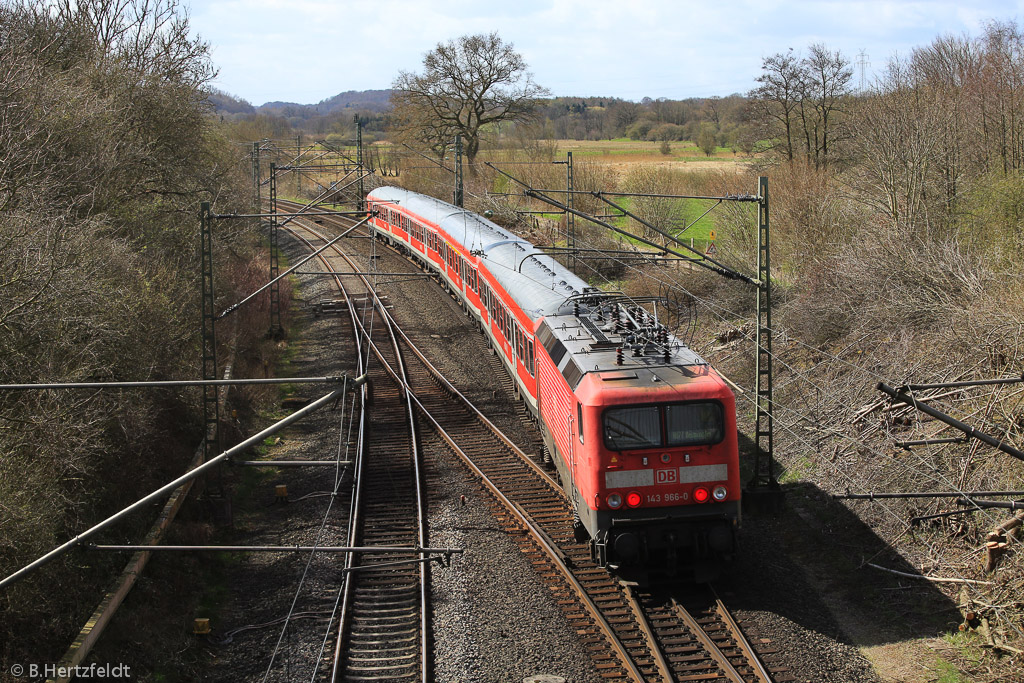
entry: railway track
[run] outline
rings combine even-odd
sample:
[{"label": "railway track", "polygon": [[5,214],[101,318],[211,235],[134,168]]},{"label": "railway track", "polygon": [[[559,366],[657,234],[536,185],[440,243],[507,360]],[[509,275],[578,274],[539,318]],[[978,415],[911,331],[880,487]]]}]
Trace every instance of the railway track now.
[{"label": "railway track", "polygon": [[[412,561],[385,554],[346,555],[336,641],[330,675],[330,681],[429,681],[428,659],[424,655],[429,635],[428,570],[424,555]],[[369,362],[365,365],[373,388],[373,409],[368,411],[353,477],[353,494],[348,532],[353,545],[396,547],[425,547],[425,512],[421,454],[412,410],[401,384],[392,383],[382,364]],[[360,353],[367,343],[375,348],[394,348],[393,366],[401,378],[405,372],[392,329],[368,283],[358,276],[334,276],[335,283],[346,301],[350,316],[361,338]],[[320,260],[327,270],[337,270],[339,257],[320,256]],[[288,230],[309,247],[313,246],[298,224]]]},{"label": "railway track", "polygon": [[[654,592],[628,587],[592,560],[588,545],[575,542],[572,529],[572,513],[558,485],[538,463],[538,457],[527,455],[490,424],[441,374],[397,327],[398,344],[410,359],[404,381],[411,390],[412,403],[491,492],[495,500],[495,515],[510,531],[525,529],[530,533],[519,537],[520,546],[582,639],[603,679],[611,681],[781,681],[790,680],[779,666],[771,670],[762,663],[721,601],[714,600],[714,610],[694,608],[701,600],[676,588]],[[388,269],[404,267],[414,273],[412,261],[397,256],[388,258]],[[386,360],[387,346],[374,344],[376,350],[389,367],[401,353],[396,347],[392,361]],[[322,244],[326,239],[311,228],[303,226]],[[355,261],[348,261],[353,270],[361,269]]]}]

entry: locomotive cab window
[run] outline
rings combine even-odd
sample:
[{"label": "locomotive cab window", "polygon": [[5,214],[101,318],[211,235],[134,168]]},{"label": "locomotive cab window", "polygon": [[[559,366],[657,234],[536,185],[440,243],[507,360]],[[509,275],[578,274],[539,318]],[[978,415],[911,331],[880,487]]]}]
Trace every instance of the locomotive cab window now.
[{"label": "locomotive cab window", "polygon": [[675,404],[636,406],[609,409],[604,412],[603,425],[605,444],[611,450],[626,450],[663,447],[706,445],[719,443],[724,437],[724,420],[722,405],[714,400]]},{"label": "locomotive cab window", "polygon": [[721,404],[710,402],[669,405],[665,407],[665,427],[668,446],[675,446],[719,443],[724,437],[723,428],[722,409]]},{"label": "locomotive cab window", "polygon": [[610,450],[624,450],[656,447],[661,445],[660,411],[658,406],[641,406],[624,408],[610,409],[604,412],[604,425],[605,441]]}]

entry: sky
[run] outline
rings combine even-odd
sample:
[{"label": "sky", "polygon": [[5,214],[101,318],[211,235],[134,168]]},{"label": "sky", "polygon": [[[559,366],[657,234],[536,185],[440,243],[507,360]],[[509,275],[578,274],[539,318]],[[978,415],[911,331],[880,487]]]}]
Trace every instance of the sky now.
[{"label": "sky", "polygon": [[421,71],[423,56],[438,44],[466,35],[497,32],[523,55],[536,82],[558,96],[608,96],[637,101],[645,97],[676,99],[745,93],[754,87],[764,57],[791,49],[806,52],[808,46],[819,42],[844,54],[854,66],[854,86],[860,84],[862,60],[867,83],[894,55],[902,56],[944,34],[977,36],[988,21],[1024,20],[1024,0],[847,0],[843,1],[771,0],[505,0],[334,0],[182,0],[189,9],[193,31],[210,44],[213,61],[220,71],[213,86],[257,105],[273,100],[312,104],[347,90],[388,89],[399,71]]}]

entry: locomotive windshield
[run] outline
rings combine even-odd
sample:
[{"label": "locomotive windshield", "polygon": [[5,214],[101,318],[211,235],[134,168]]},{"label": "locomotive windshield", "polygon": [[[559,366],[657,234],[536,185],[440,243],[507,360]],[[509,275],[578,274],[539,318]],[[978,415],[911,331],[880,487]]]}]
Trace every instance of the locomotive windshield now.
[{"label": "locomotive windshield", "polygon": [[720,442],[724,437],[723,409],[720,403],[712,401],[675,404],[636,406],[609,409],[604,412],[604,435],[606,446],[611,450],[622,450],[712,444]]}]

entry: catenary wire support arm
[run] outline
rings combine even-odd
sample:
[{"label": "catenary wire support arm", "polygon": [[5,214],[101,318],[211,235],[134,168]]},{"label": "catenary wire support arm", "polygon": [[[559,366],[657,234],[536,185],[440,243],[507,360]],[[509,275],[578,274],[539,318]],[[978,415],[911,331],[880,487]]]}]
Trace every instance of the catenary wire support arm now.
[{"label": "catenary wire support arm", "polygon": [[[756,286],[758,281],[734,270],[702,253],[671,234],[662,230],[648,221],[643,219],[605,197],[602,192],[591,192],[592,195],[633,219],[675,243],[694,254],[702,260],[712,264],[720,269],[719,272],[732,278],[742,280]],[[715,204],[701,216],[705,215],[719,204]]]},{"label": "catenary wire support arm", "polygon": [[760,284],[758,281],[746,275],[727,269],[723,269],[710,264],[706,260],[703,255],[698,259],[657,243],[613,225],[588,214],[569,207],[565,204],[534,190],[521,181],[498,168],[489,162],[484,164],[525,188],[524,193],[529,196],[549,204],[563,211],[573,214],[616,233],[626,236],[656,249],[661,253],[669,254],[730,278],[745,281],[756,286]]},{"label": "catenary wire support arm", "polygon": [[320,140],[315,143],[322,146],[326,149],[338,155],[352,164],[356,164],[359,163],[346,152],[332,143],[327,142],[326,140]]},{"label": "catenary wire support arm", "polygon": [[429,161],[436,166],[444,170],[454,174],[455,172],[454,170],[446,166],[442,163],[428,156],[408,145],[409,144],[402,143],[402,146],[405,147],[411,151]]},{"label": "catenary wire support arm", "polygon": [[1024,500],[1012,501],[1002,501],[978,500],[963,498],[957,499],[956,504],[962,506],[968,506],[972,508],[993,509],[997,508],[1014,510],[1024,510]]},{"label": "catenary wire support arm", "polygon": [[221,545],[106,545],[84,544],[85,549],[103,551],[204,551],[227,552],[318,552],[359,554],[364,553],[403,555],[436,554],[448,556],[463,552],[463,548],[434,548],[383,546],[309,546],[291,545],[269,546]]},{"label": "catenary wire support arm", "polygon": [[952,417],[916,399],[909,393],[900,389],[895,389],[880,381],[876,388],[896,401],[903,403],[950,426],[964,433],[971,438],[977,439],[1019,460],[1024,461],[1024,452],[1011,446],[1005,442],[994,437]]},{"label": "catenary wire support arm", "polygon": [[[753,203],[760,201],[757,195],[744,194],[712,196],[646,193],[599,191],[606,196],[657,198],[684,199],[718,201],[729,201]],[[538,192],[549,193],[564,193],[566,190],[556,189],[533,188]],[[577,194],[593,194],[592,190],[576,190]],[[547,163],[565,163],[563,162],[543,162]],[[502,162],[507,165],[512,162]]]},{"label": "catenary wire support arm", "polygon": [[[277,281],[287,276],[307,262],[335,244],[338,241],[359,227],[363,225],[372,217],[368,216],[357,223],[337,236],[328,241],[325,245],[310,254],[285,271],[281,273],[273,280],[264,285],[242,300],[230,306],[221,313],[216,319],[221,320],[258,295]],[[366,215],[363,211],[361,215]]]},{"label": "catenary wire support arm", "polygon": [[223,386],[237,386],[267,384],[302,384],[306,383],[341,384],[346,380],[343,376],[324,376],[317,377],[267,378],[239,379],[126,381],[53,383],[30,383],[0,385],[0,391],[53,390],[80,389],[118,389]]},{"label": "catenary wire support arm", "polygon": [[333,194],[339,193],[358,182],[364,178],[373,174],[371,173],[363,173],[363,174],[344,185],[340,187],[336,185],[325,190],[314,199],[293,213],[284,214],[278,213],[279,216],[287,216],[285,220],[280,223],[279,227],[283,227],[297,218],[304,216],[309,209],[316,207],[325,202],[327,197]]},{"label": "catenary wire support arm", "polygon": [[232,213],[230,214],[211,214],[212,218],[221,220],[228,219],[267,218],[273,216],[293,218],[313,216],[325,216],[344,217],[365,216],[366,211],[343,211],[326,210],[322,211],[304,211],[289,213],[279,212],[275,214],[267,213],[243,214]]},{"label": "catenary wire support arm", "polygon": [[929,384],[910,384],[899,387],[900,390],[907,391],[920,391],[936,389],[962,388],[971,387],[1020,383],[1024,382],[1024,374],[1018,377],[1009,377],[993,379]]},{"label": "catenary wire support arm", "polygon": [[835,494],[831,496],[833,500],[863,500],[904,499],[939,498],[965,498],[1002,496],[1011,497],[1024,497],[1024,491],[976,491],[954,492],[941,491],[943,492],[896,492],[890,493],[886,492],[874,493],[870,492]]},{"label": "catenary wire support arm", "polygon": [[[344,389],[336,389],[280,421],[272,425],[228,450],[212,458],[190,471],[104,520],[0,581],[0,588],[10,585],[77,546],[136,511],[145,508],[173,491],[188,481],[194,479],[235,455],[262,442],[267,437],[274,434],[319,409],[343,397]],[[353,380],[353,386],[359,386],[367,381],[364,375]]]}]

